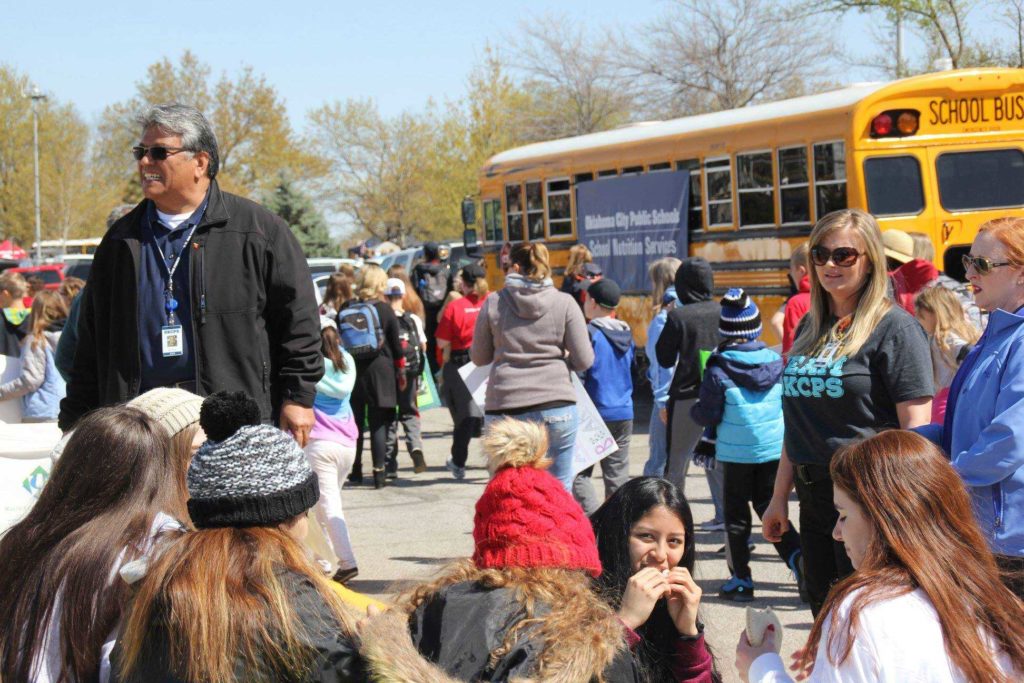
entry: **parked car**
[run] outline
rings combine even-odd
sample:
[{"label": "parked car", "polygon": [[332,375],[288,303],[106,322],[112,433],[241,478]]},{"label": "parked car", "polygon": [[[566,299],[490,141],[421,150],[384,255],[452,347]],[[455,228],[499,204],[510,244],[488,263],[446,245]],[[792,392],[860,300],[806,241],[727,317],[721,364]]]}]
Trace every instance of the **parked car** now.
[{"label": "parked car", "polygon": [[306,259],[308,266],[312,275],[329,274],[337,271],[338,267],[343,264],[350,264],[357,270],[361,267],[362,261],[357,259],[345,258],[335,258],[318,257]]},{"label": "parked car", "polygon": [[50,290],[57,290],[60,286],[61,282],[65,279],[64,264],[43,264],[35,266],[12,268],[8,271],[13,272],[21,273],[26,280],[38,275],[43,280],[45,289]]},{"label": "parked car", "polygon": [[93,255],[69,255],[64,257],[64,272],[64,278],[77,277],[87,282],[93,259]]}]

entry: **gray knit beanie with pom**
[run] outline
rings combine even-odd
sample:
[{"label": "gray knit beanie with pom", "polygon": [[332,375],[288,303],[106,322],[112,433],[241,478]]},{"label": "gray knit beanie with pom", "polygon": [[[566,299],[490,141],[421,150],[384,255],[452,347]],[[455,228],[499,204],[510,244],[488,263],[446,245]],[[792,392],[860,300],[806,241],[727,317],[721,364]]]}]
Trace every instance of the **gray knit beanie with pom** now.
[{"label": "gray knit beanie with pom", "polygon": [[187,482],[190,495],[188,510],[196,528],[237,526],[275,526],[305,512],[317,502],[319,495],[317,476],[310,468],[304,453],[291,436],[272,426],[259,424],[259,408],[252,399],[241,393],[218,392],[204,401],[199,422],[210,438],[198,449],[188,469]]}]

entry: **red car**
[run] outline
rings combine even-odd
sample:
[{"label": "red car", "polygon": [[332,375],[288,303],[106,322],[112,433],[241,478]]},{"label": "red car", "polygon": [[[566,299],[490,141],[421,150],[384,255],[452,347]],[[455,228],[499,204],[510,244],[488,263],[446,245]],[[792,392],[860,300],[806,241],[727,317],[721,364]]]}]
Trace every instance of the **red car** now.
[{"label": "red car", "polygon": [[42,278],[45,284],[45,289],[50,290],[57,290],[65,278],[63,264],[46,264],[35,266],[14,268],[8,269],[11,272],[21,273],[26,280],[34,276]]}]

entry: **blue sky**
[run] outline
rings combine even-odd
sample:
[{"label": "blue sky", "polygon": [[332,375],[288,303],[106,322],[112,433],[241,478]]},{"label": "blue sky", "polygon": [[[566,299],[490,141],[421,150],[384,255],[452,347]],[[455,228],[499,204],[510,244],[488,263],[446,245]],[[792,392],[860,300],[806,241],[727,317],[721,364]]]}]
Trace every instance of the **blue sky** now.
[{"label": "blue sky", "polygon": [[[439,101],[463,93],[466,75],[488,41],[499,46],[514,33],[519,21],[540,15],[554,7],[569,19],[592,27],[640,24],[660,16],[668,6],[666,1],[564,0],[556,5],[540,0],[497,3],[465,0],[349,2],[283,2],[221,0],[217,2],[186,0],[158,5],[118,0],[86,3],[59,0],[41,3],[6,3],[0,34],[0,61],[28,74],[45,91],[64,101],[70,101],[92,122],[107,104],[130,97],[149,64],[165,56],[175,60],[189,48],[216,73],[234,73],[248,64],[275,86],[287,103],[294,124],[301,129],[306,112],[329,100],[373,97],[386,115],[421,108],[431,97]],[[842,31],[852,51],[867,38],[865,17],[853,15],[845,20]],[[860,81],[873,75],[845,71],[844,77]]]}]

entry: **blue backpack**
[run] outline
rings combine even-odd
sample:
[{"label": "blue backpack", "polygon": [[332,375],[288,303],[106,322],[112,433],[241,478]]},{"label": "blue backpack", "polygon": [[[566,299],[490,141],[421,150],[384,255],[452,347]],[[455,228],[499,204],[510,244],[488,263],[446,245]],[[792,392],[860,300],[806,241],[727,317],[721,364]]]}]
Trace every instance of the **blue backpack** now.
[{"label": "blue backpack", "polygon": [[378,311],[372,303],[358,302],[342,310],[338,315],[338,328],[342,346],[356,360],[367,360],[375,358],[379,354],[384,342],[384,334]]}]

